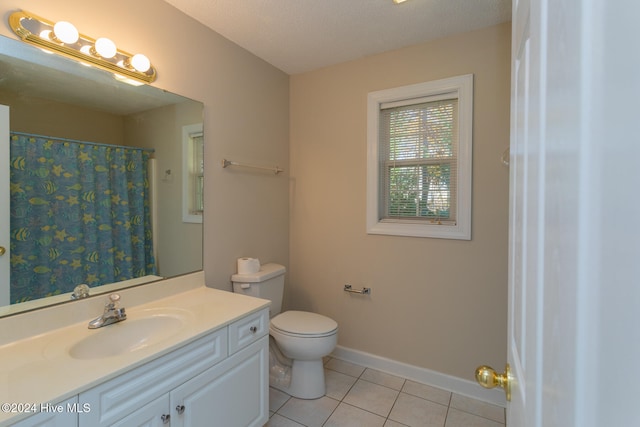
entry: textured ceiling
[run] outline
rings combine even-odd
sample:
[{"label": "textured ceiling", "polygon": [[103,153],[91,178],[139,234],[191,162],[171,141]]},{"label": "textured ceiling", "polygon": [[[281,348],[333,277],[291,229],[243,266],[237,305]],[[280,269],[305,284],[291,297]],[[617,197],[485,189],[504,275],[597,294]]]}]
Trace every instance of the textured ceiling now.
[{"label": "textured ceiling", "polygon": [[457,33],[483,28],[511,20],[511,0],[410,0],[396,6],[392,0],[164,0],[170,4],[288,74],[296,74],[355,59],[424,42]]}]

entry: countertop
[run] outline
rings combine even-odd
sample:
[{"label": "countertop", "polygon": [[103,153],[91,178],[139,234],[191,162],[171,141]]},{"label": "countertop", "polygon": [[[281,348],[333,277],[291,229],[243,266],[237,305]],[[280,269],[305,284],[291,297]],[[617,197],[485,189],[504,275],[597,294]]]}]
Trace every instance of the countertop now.
[{"label": "countertop", "polygon": [[[187,313],[185,323],[180,332],[161,341],[138,350],[118,355],[95,359],[73,359],[67,350],[79,340],[102,329],[89,330],[87,326],[89,319],[34,336],[28,337],[0,346],[0,404],[33,404],[39,408],[41,404],[55,404],[187,344],[211,332],[224,327],[240,318],[269,306],[269,301],[200,286],[190,290],[135,306],[129,307],[124,296],[120,305],[126,308],[127,320],[103,328],[116,328],[130,320],[141,316],[150,311],[172,310]],[[31,414],[6,412],[6,405],[0,413],[0,426],[9,425]]]}]

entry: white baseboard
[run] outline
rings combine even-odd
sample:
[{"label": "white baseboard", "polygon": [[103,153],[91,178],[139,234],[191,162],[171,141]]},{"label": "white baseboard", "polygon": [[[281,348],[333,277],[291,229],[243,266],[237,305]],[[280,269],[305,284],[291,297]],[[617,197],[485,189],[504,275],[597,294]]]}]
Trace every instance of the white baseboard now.
[{"label": "white baseboard", "polygon": [[489,390],[483,388],[474,382],[427,369],[389,359],[364,352],[347,348],[338,345],[331,355],[332,357],[401,377],[420,383],[436,387],[502,407],[506,407],[506,401],[504,391],[495,389]]}]

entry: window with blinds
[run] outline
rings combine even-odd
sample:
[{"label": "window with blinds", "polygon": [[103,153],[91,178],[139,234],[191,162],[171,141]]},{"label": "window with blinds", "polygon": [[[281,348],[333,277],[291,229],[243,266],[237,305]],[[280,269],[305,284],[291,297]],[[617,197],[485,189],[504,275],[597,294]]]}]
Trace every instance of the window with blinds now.
[{"label": "window with blinds", "polygon": [[373,92],[368,95],[368,112],[367,209],[367,233],[372,234],[383,234],[407,236],[447,238],[470,240],[471,233],[471,160],[473,97],[473,75],[467,75],[430,82]]},{"label": "window with blinds", "polygon": [[191,178],[193,182],[192,190],[193,194],[193,203],[190,214],[199,214],[201,215],[204,209],[203,197],[204,177],[204,140],[202,131],[191,135],[192,150],[191,169]]},{"label": "window with blinds", "polygon": [[397,103],[381,106],[380,115],[379,147],[380,151],[380,179],[381,219],[427,220],[436,223],[456,223],[456,202],[457,152],[458,143],[456,123],[458,100],[454,99],[424,101],[414,104],[397,106]]},{"label": "window with blinds", "polygon": [[182,197],[182,212],[183,222],[196,223],[202,223],[202,219],[204,207],[204,198],[203,194],[204,180],[204,145],[203,126],[200,124],[189,125],[183,126],[182,131],[183,146],[182,155],[182,182],[183,186]]}]

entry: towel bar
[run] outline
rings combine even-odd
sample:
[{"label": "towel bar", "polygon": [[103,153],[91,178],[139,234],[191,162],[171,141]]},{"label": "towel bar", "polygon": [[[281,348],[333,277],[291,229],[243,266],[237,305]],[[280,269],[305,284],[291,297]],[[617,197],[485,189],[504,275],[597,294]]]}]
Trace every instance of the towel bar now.
[{"label": "towel bar", "polygon": [[277,166],[273,167],[269,167],[250,164],[232,161],[223,158],[222,163],[222,167],[225,168],[229,166],[238,166],[251,168],[258,169],[269,170],[273,171],[276,175],[282,172],[284,172],[284,170]]},{"label": "towel bar", "polygon": [[356,290],[352,289],[352,286],[348,284],[345,284],[344,287],[344,291],[352,293],[363,294],[370,295],[371,293],[371,288],[364,287],[360,290]]}]

